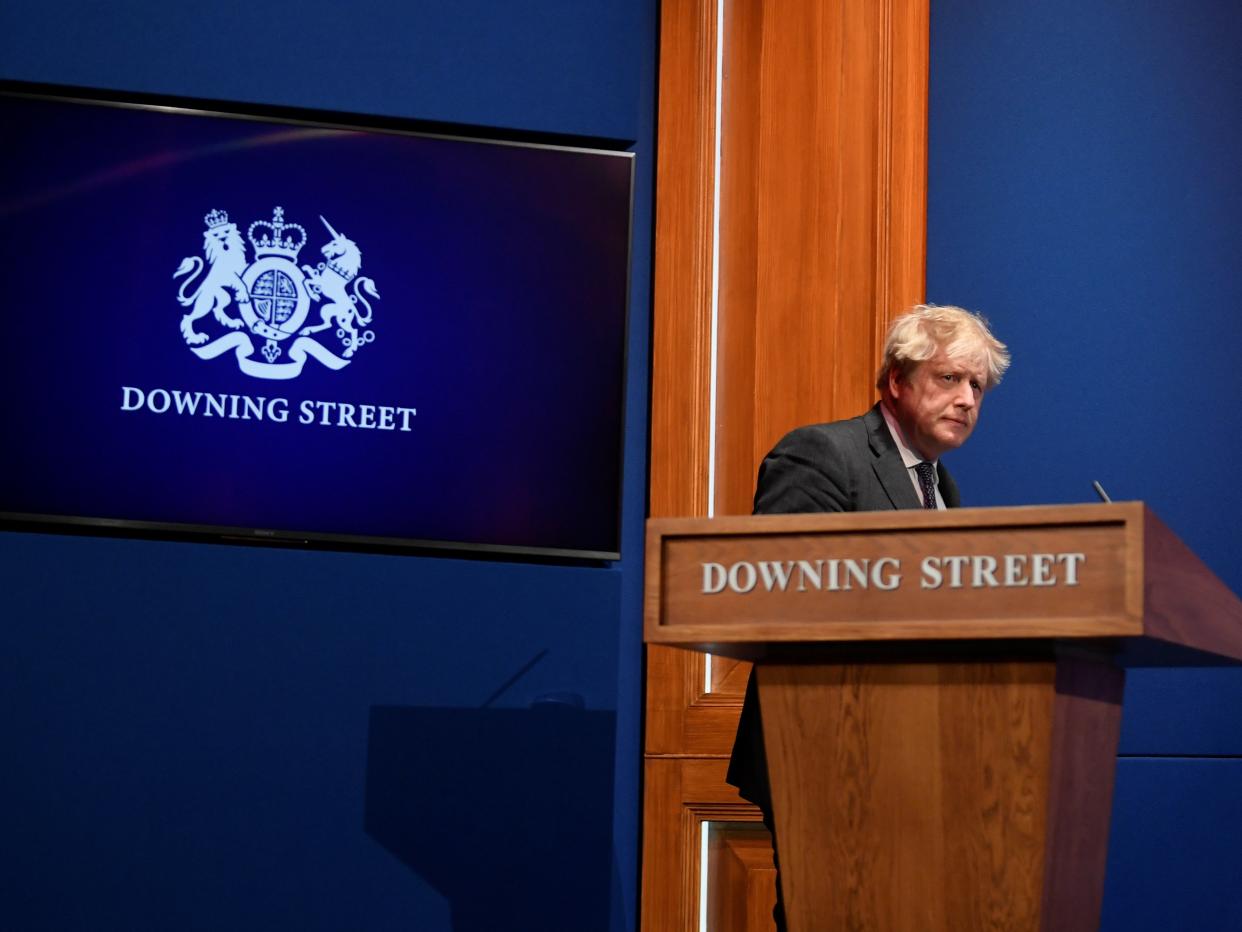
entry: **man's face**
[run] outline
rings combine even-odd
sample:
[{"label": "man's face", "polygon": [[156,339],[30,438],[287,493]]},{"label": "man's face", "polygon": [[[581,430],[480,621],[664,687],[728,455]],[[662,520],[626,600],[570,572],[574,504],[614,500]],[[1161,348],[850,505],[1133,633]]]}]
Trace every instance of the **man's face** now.
[{"label": "man's face", "polygon": [[901,426],[907,443],[918,454],[928,460],[936,459],[946,451],[960,447],[970,435],[976,422],[986,383],[986,371],[977,363],[948,357],[941,350],[932,358],[916,365],[910,372],[903,376],[896,372],[889,373],[888,399],[892,412]]}]

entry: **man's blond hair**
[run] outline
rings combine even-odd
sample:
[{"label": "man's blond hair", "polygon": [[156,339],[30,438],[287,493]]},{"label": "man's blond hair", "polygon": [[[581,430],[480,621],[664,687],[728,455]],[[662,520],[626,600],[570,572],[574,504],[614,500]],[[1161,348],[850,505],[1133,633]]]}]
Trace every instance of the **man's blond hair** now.
[{"label": "man's blond hair", "polygon": [[886,390],[890,372],[895,371],[904,376],[918,363],[928,360],[942,350],[950,358],[976,364],[987,372],[986,390],[994,387],[1001,381],[1010,363],[1010,356],[1006,346],[992,335],[984,317],[957,306],[918,305],[895,320],[888,331],[876,385],[882,391]]}]

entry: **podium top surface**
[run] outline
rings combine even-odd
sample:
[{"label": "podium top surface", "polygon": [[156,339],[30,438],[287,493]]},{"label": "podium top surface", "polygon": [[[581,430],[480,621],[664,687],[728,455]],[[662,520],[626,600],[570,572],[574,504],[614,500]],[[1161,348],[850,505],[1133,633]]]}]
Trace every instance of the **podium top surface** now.
[{"label": "podium top surface", "polygon": [[1125,651],[1135,663],[1242,662],[1242,602],[1141,502],[1111,504],[648,520],[644,640],[754,659],[783,645],[915,642],[1070,642]]}]

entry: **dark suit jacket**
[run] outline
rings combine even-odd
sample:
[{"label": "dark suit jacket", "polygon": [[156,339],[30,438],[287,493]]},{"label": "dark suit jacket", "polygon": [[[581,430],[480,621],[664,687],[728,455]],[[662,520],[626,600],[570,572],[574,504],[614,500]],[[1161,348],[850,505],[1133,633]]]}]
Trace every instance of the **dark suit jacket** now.
[{"label": "dark suit jacket", "polygon": [[[864,415],[843,421],[801,427],[786,435],[765,458],[760,467],[754,503],[755,514],[873,511],[922,508],[922,504],[878,404]],[[749,681],[727,779],[746,798],[770,814],[770,796],[757,690],[753,674]],[[942,464],[938,464],[939,489],[947,507],[959,507],[960,501],[957,487]]]}]

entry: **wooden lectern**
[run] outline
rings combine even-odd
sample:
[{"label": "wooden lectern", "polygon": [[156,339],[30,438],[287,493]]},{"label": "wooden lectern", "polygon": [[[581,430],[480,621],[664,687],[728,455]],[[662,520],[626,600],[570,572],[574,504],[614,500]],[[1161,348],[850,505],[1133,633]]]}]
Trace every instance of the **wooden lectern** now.
[{"label": "wooden lectern", "polygon": [[1242,603],[1141,502],[1098,505],[656,520],[648,523],[645,640],[755,661],[787,918],[791,932],[1029,930],[1072,932],[1098,928],[1125,666],[1230,663],[1242,660]]}]

